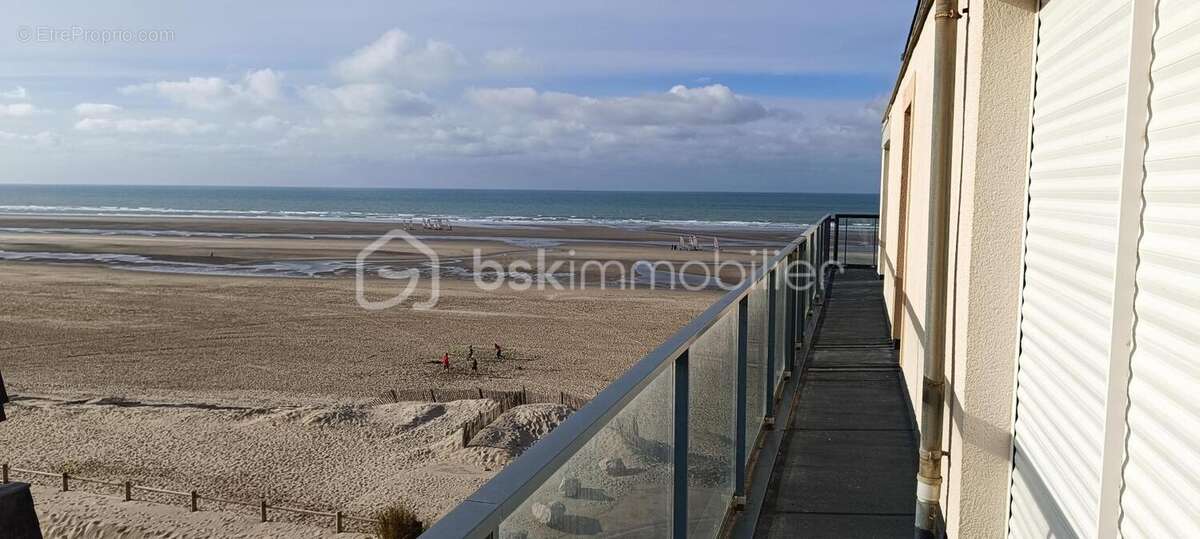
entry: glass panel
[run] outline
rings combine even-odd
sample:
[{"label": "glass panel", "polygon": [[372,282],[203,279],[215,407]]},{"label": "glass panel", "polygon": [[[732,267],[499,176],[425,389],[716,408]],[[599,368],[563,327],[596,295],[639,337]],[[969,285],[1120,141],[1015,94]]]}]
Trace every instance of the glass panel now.
[{"label": "glass panel", "polygon": [[875,236],[877,232],[877,218],[860,218],[858,219],[843,219],[844,224],[841,231],[842,237],[839,239],[843,262],[848,265],[874,265]]},{"label": "glass panel", "polygon": [[787,360],[787,298],[786,275],[787,267],[786,262],[777,266],[776,277],[774,284],[776,292],[775,327],[776,331],[775,342],[775,383],[777,389],[782,382],[782,373],[786,370]]},{"label": "glass panel", "polygon": [[633,400],[528,499],[501,524],[501,537],[553,538],[586,536],[593,537],[665,537],[671,534],[673,490],[673,399],[674,367],[662,372]]},{"label": "glass panel", "polygon": [[749,294],[748,309],[749,313],[747,343],[747,368],[746,455],[749,460],[765,415],[767,328],[768,302],[766,279],[764,278],[757,283]]},{"label": "glass panel", "polygon": [[689,353],[689,391],[688,537],[714,537],[718,534],[734,490],[736,425],[735,409],[737,356],[737,310],[735,309],[720,320],[693,344]]}]

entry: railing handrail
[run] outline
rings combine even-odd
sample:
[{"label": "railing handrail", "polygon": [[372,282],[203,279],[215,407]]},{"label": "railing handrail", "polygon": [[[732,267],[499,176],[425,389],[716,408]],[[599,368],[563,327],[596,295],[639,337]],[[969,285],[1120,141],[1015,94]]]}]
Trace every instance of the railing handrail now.
[{"label": "railing handrail", "polygon": [[[586,405],[567,419],[438,521],[426,534],[430,537],[486,537],[497,528],[505,517],[514,511],[613,418],[619,413],[699,338],[731,311],[767,276],[769,271],[811,239],[828,222],[835,222],[840,218],[855,218],[861,215],[827,213],[736,287],[628,369],[621,377],[611,383]],[[863,213],[860,217],[874,217]]]}]

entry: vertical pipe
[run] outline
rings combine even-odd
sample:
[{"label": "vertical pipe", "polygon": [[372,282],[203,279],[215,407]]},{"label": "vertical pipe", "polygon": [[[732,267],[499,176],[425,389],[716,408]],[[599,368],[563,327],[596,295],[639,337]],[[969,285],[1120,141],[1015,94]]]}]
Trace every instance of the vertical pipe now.
[{"label": "vertical pipe", "polygon": [[673,467],[674,484],[672,534],[675,539],[687,539],[688,507],[689,396],[689,352],[685,351],[675,362],[674,407],[674,458]]},{"label": "vertical pipe", "polygon": [[768,299],[766,311],[767,333],[767,354],[764,399],[764,424],[768,429],[772,428],[774,416],[775,376],[775,363],[780,360],[776,353],[778,339],[776,334],[778,330],[776,322],[777,293],[776,288],[777,269],[772,269],[766,275],[767,293]]},{"label": "vertical pipe", "polygon": [[738,507],[745,506],[745,494],[747,447],[747,369],[748,347],[748,296],[739,300],[738,315],[737,346],[737,361],[735,410],[735,480],[734,505]]},{"label": "vertical pipe", "polygon": [[949,258],[950,193],[952,168],[952,135],[954,123],[954,104],[958,13],[955,0],[936,0],[932,9],[934,20],[934,40],[932,102],[932,137],[928,225],[930,246],[927,259],[925,324],[927,328],[925,346],[915,528],[917,537],[935,537],[940,513],[943,411],[945,400],[945,364]]}]

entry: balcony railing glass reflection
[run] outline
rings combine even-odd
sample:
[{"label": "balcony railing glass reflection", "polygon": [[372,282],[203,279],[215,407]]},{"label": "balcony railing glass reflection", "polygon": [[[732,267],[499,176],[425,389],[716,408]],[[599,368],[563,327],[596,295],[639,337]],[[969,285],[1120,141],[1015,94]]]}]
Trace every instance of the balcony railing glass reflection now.
[{"label": "balcony railing glass reflection", "polygon": [[796,366],[796,345],[812,332],[826,262],[873,265],[874,249],[867,243],[876,229],[871,215],[828,216],[807,230],[739,286],[657,348],[438,523],[425,536],[436,537],[550,538],[584,535],[596,537],[714,537],[720,534],[738,503],[744,502],[760,436],[775,417],[780,389]]}]

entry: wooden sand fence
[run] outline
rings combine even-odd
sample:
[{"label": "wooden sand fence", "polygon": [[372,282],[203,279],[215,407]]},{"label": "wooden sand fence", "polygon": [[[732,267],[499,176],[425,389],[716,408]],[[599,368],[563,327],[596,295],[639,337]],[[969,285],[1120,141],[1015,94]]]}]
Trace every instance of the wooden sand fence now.
[{"label": "wooden sand fence", "polygon": [[433,389],[385,390],[375,398],[369,404],[389,404],[403,402],[428,402],[441,403],[459,400],[468,400],[489,399],[503,402],[514,399],[519,399],[521,404],[550,403],[562,404],[573,410],[577,410],[591,400],[561,391],[555,394],[531,392],[524,388],[517,390],[491,390],[478,388],[467,389]]},{"label": "wooden sand fence", "polygon": [[458,400],[477,400],[488,399],[497,402],[498,406],[486,412],[482,412],[461,426],[461,447],[468,447],[472,439],[481,431],[510,409],[526,404],[547,403],[561,404],[573,410],[577,410],[587,403],[588,399],[560,391],[557,395],[532,392],[523,387],[519,390],[509,391],[477,388],[471,389],[388,390],[380,394],[374,402],[378,404],[385,404],[401,402],[446,402]]},{"label": "wooden sand fence", "polygon": [[[0,467],[0,482],[7,484],[14,473],[37,477],[54,479],[60,486],[62,492],[72,491],[72,483],[92,484],[115,488],[123,493],[124,501],[131,501],[135,499],[135,493],[139,492],[152,494],[160,500],[164,497],[181,499],[183,506],[188,508],[190,512],[201,511],[201,501],[207,501],[222,504],[257,508],[261,522],[269,522],[270,512],[278,512],[322,519],[328,519],[336,533],[348,532],[347,525],[357,523],[356,529],[369,531],[379,520],[375,518],[348,515],[341,511],[321,511],[271,504],[264,498],[253,501],[238,500],[201,494],[197,490],[179,491],[133,484],[130,480],[121,482],[82,477],[65,472],[57,473],[14,467],[4,462]],[[138,500],[164,504],[156,499],[143,498]]]}]

